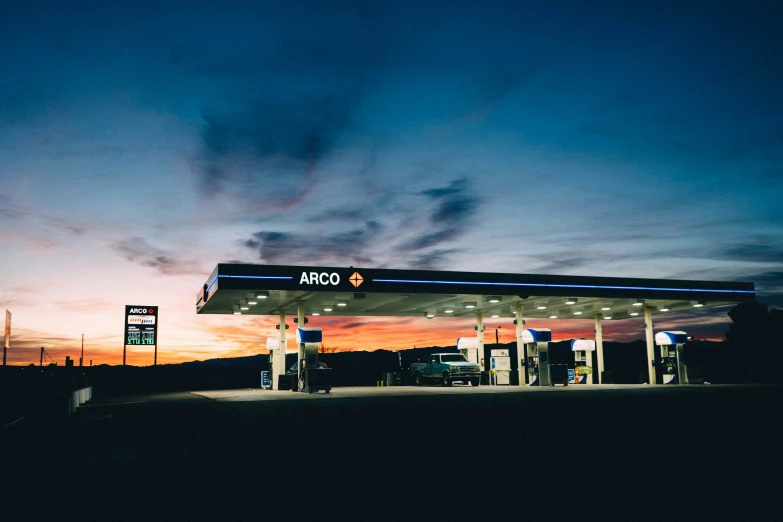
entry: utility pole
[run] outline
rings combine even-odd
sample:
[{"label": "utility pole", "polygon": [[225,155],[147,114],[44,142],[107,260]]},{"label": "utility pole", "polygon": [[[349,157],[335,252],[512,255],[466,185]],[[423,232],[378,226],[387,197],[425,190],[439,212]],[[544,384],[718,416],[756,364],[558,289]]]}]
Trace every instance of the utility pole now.
[{"label": "utility pole", "polygon": [[44,351],[44,347],[41,347],[40,358],[40,366],[42,369],[43,365]]},{"label": "utility pole", "polygon": [[498,330],[503,327],[500,326],[495,329],[496,337],[496,345],[500,344],[499,343],[498,334]]},{"label": "utility pole", "polygon": [[79,366],[81,367],[83,366],[84,346],[84,334],[82,334],[81,345],[81,353],[80,362]]}]

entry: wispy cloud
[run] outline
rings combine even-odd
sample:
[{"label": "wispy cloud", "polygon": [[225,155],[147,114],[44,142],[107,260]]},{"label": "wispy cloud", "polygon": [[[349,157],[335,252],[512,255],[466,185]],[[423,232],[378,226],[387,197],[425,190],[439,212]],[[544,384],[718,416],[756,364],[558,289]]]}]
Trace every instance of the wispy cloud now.
[{"label": "wispy cloud", "polygon": [[153,246],[143,239],[136,237],[117,242],[112,245],[112,249],[130,261],[155,270],[164,275],[203,275],[206,271],[197,260],[183,259],[171,253]]}]

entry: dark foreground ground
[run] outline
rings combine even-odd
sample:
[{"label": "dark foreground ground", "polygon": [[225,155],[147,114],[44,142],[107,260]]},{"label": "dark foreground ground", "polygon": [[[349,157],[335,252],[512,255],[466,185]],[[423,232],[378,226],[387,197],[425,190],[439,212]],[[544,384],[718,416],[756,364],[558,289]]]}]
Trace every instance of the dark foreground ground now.
[{"label": "dark foreground ground", "polygon": [[304,396],[301,400],[237,400],[224,392],[218,399],[187,393],[94,400],[70,418],[30,417],[0,430],[0,495],[2,520],[424,520],[673,520],[723,520],[780,519],[780,493],[783,483],[782,386],[696,386],[688,387],[582,390],[573,387],[538,392],[494,393],[466,388],[445,393],[339,397]]}]

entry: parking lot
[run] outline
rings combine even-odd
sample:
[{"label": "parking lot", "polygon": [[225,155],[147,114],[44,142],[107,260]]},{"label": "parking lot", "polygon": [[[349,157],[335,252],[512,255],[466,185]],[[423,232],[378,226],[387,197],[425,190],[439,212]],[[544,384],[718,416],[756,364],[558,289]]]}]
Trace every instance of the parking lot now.
[{"label": "parking lot", "polygon": [[593,515],[611,519],[716,518],[753,506],[759,513],[777,497],[781,452],[778,433],[781,387],[771,386],[599,386],[551,388],[425,386],[421,387],[336,388],[328,395],[252,389],[135,396],[102,400],[99,396],[69,419],[28,418],[0,432],[4,450],[0,463],[6,492],[20,510],[18,520],[42,519],[117,520],[127,519],[230,520],[339,514],[344,519],[434,520],[520,513],[549,513],[552,518]]}]

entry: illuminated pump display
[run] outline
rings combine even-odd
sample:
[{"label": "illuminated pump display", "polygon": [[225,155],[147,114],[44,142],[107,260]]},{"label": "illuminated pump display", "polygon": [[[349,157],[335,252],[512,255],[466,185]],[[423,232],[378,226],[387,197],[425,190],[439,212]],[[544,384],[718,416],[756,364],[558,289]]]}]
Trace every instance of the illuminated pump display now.
[{"label": "illuminated pump display", "polygon": [[479,342],[478,337],[471,337],[469,338],[458,338],[457,343],[457,348],[460,353],[466,357],[467,361],[476,364],[484,364],[480,361],[479,350]]},{"label": "illuminated pump display", "polygon": [[320,365],[318,360],[319,346],[322,342],[322,328],[298,328],[296,332],[296,340],[298,347],[299,360],[298,369],[298,387],[299,391],[311,393],[322,390],[328,393],[331,389],[329,376],[330,370]]},{"label": "illuminated pump display", "polygon": [[[272,377],[272,389],[277,390],[278,388],[278,376],[283,375],[287,372],[284,364],[279,368],[276,366],[280,366],[279,349],[280,345],[280,341],[279,337],[268,337],[266,341],[266,347],[269,352],[270,370],[270,374]],[[284,349],[286,354],[296,353],[296,348],[288,348],[287,338],[286,340]]]},{"label": "illuminated pump display", "polygon": [[655,344],[660,346],[661,354],[661,364],[663,377],[662,384],[688,384],[687,368],[685,363],[683,350],[684,345],[687,341],[687,333],[680,331],[665,331],[659,332],[655,335]]},{"label": "illuminated pump display", "polygon": [[549,366],[548,345],[551,341],[551,329],[539,328],[541,329],[525,329],[522,333],[522,341],[524,345],[525,358],[527,370],[526,379],[526,385],[533,386],[547,386],[551,385]]},{"label": "illuminated pump display", "polygon": [[596,345],[595,340],[580,339],[571,341],[571,349],[574,353],[575,364],[574,371],[574,384],[592,384],[595,382],[593,378],[592,353],[595,349]]}]

